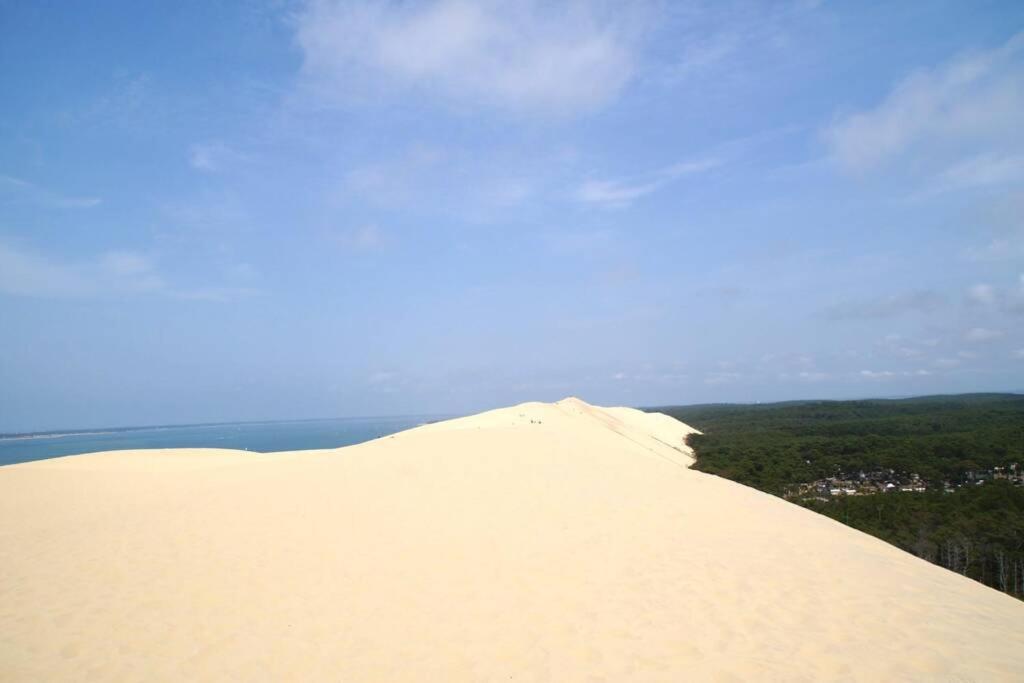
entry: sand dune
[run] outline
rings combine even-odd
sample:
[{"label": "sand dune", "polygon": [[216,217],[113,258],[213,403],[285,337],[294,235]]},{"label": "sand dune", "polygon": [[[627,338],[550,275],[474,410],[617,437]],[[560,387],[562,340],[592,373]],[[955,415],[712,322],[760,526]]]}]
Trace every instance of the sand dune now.
[{"label": "sand dune", "polygon": [[554,404],[532,403],[423,427],[345,449],[267,454],[211,450],[115,452],[0,467],[0,679],[7,681],[118,680],[578,681],[787,680],[1020,680],[1024,675],[1024,604],[813,513],[745,487],[688,469],[691,459],[682,441],[690,428],[669,418],[622,408],[602,409],[571,399]]}]

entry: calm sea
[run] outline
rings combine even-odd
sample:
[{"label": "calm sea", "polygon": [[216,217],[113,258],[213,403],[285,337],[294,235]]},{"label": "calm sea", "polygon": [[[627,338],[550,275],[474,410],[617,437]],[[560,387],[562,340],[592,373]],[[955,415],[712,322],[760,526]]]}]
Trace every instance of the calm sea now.
[{"label": "calm sea", "polygon": [[0,437],[0,466],[66,455],[101,451],[131,449],[200,447],[237,449],[264,452],[332,448],[356,444],[441,419],[447,416],[403,416],[387,417],[173,426],[83,430],[8,438]]}]

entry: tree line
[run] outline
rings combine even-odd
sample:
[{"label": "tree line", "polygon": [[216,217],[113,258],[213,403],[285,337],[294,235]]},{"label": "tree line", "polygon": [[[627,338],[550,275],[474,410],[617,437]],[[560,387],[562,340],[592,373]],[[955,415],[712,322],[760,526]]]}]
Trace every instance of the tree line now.
[{"label": "tree line", "polygon": [[927,493],[892,493],[803,499],[795,502],[891,543],[925,559],[1024,599],[1024,486],[983,475],[1016,463],[1024,468],[1024,396],[1009,394],[971,394],[895,400],[809,401],[771,404],[674,406],[654,408],[703,431],[688,440],[696,455],[695,469],[720,476],[781,496],[799,486],[835,476],[856,477],[859,473],[885,470],[906,477],[916,473],[928,486]]}]

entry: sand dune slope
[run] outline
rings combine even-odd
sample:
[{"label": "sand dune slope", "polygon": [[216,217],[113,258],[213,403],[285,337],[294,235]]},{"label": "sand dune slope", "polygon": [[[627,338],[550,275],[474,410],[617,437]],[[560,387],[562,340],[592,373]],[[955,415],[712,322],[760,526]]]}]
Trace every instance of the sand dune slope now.
[{"label": "sand dune slope", "polygon": [[347,449],[259,455],[228,451],[133,451],[69,457],[0,468],[0,681],[117,680],[579,681],[786,680],[1020,680],[1024,675],[1024,604],[810,512],[745,487],[687,469],[686,426],[669,418],[621,408],[603,409],[570,398],[556,404],[532,403],[423,427]]}]

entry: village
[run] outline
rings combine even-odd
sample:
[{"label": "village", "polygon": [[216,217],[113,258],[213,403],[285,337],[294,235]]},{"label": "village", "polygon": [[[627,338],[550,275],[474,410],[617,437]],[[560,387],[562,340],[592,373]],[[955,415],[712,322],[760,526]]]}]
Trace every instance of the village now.
[{"label": "village", "polygon": [[916,473],[901,473],[891,469],[882,469],[866,472],[849,473],[839,472],[835,476],[799,484],[787,490],[784,499],[813,499],[825,501],[838,497],[884,494],[896,492],[907,493],[920,493],[940,489],[946,493],[952,493],[965,486],[981,485],[991,480],[1005,480],[1017,486],[1024,486],[1024,471],[1017,462],[1003,467],[995,467],[989,470],[970,470],[958,481],[945,480],[940,482],[929,482]]}]

